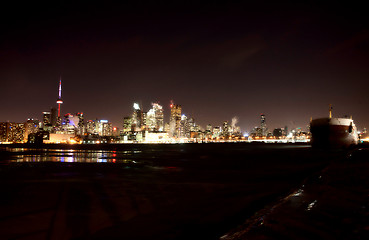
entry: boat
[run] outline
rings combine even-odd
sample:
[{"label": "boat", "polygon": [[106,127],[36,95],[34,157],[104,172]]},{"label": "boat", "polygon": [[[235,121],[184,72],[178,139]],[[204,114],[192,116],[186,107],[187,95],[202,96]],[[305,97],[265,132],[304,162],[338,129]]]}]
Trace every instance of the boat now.
[{"label": "boat", "polygon": [[312,147],[329,148],[348,148],[354,146],[358,144],[358,135],[356,126],[353,122],[352,117],[348,118],[332,118],[332,108],[330,105],[329,112],[329,117],[325,118],[321,118],[315,119],[310,121],[311,143]]}]

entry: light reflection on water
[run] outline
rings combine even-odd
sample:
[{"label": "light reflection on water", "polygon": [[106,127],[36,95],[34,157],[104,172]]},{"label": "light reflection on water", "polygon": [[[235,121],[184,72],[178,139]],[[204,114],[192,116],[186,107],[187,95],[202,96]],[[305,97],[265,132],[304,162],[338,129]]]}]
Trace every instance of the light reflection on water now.
[{"label": "light reflection on water", "polygon": [[121,162],[126,163],[135,163],[137,162],[131,159],[136,155],[141,153],[141,151],[119,151],[97,150],[84,150],[62,149],[34,149],[18,148],[8,149],[15,154],[14,158],[9,162],[70,162],[93,163],[117,163]]}]

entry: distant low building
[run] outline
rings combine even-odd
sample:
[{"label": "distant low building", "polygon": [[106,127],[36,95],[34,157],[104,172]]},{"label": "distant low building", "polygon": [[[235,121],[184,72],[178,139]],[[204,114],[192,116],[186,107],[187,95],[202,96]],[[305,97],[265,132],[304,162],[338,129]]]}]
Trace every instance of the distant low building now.
[{"label": "distant low building", "polygon": [[49,135],[49,139],[44,140],[43,142],[46,143],[73,143],[75,142],[74,137],[75,139],[75,134],[62,134],[50,133]]},{"label": "distant low building", "polygon": [[169,137],[169,133],[165,132],[157,131],[156,132],[152,132],[146,131],[145,133],[145,137],[144,142],[149,143],[164,143],[170,141]]}]

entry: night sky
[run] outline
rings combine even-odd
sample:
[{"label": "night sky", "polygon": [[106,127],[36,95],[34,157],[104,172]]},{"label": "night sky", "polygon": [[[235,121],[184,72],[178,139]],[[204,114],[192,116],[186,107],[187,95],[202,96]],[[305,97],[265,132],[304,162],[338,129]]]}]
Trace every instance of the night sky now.
[{"label": "night sky", "polygon": [[306,128],[311,117],[328,117],[328,104],[333,104],[333,117],[352,116],[358,128],[369,127],[369,32],[367,8],[350,2],[319,5],[311,3],[301,4],[262,3],[253,5],[240,1],[229,3],[221,1],[201,5],[195,1],[183,1],[147,3],[141,0],[117,5],[108,1],[77,3],[70,1],[51,1],[44,3],[30,2],[26,4],[19,2],[1,6],[0,71],[0,121],[23,122],[30,118],[41,118],[41,114],[56,105],[59,77],[62,76],[63,96],[62,114],[84,112],[86,119],[107,119],[120,128],[123,117],[131,114],[134,101],[140,103],[146,112],[150,107],[151,102],[160,102],[165,108],[165,119],[169,118],[169,101],[182,105],[183,112],[204,127],[209,123],[215,126],[236,116],[243,131],[249,131],[255,126],[260,124],[260,114],[265,113],[269,129],[286,126]]}]

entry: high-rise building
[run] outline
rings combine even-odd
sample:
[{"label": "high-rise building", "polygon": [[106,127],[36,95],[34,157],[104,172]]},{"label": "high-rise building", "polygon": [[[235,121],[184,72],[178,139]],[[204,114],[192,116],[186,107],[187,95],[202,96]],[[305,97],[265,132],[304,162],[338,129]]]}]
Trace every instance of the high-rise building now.
[{"label": "high-rise building", "polygon": [[69,113],[64,115],[64,120],[62,125],[63,131],[63,133],[68,134],[78,134],[78,131],[79,117]]},{"label": "high-rise building", "polygon": [[164,131],[164,120],[163,107],[157,103],[153,103],[153,108],[155,113],[156,123],[156,130],[159,131]]},{"label": "high-rise building", "polygon": [[101,120],[95,119],[97,120],[91,120],[87,121],[86,128],[86,133],[90,134],[94,134],[102,136],[110,136],[113,134],[113,130],[112,123],[111,123],[107,120]]},{"label": "high-rise building", "polygon": [[99,128],[99,135],[102,136],[112,136],[113,130],[112,123],[108,122],[108,120],[100,120],[100,125],[101,131]]},{"label": "high-rise building", "polygon": [[43,112],[43,126],[44,128],[49,125],[51,125],[51,112]]},{"label": "high-rise building", "polygon": [[97,132],[95,132],[96,126],[96,122],[93,120],[88,120],[86,126],[86,133],[91,134],[97,134]]},{"label": "high-rise building", "polygon": [[25,138],[24,133],[25,135],[25,124],[23,123],[15,123],[7,122],[3,122],[1,123],[0,124],[0,142],[8,142],[17,143],[24,142]]},{"label": "high-rise building", "polygon": [[25,124],[25,131],[24,138],[26,142],[28,140],[28,136],[31,134],[36,134],[39,130],[39,120],[35,119],[28,119]]},{"label": "high-rise building", "polygon": [[75,115],[78,117],[77,134],[80,135],[84,135],[85,131],[85,125],[83,112],[80,112]]},{"label": "high-rise building", "polygon": [[213,136],[212,134],[213,138],[215,138],[220,137],[221,131],[220,127],[219,126],[215,126],[213,129]]},{"label": "high-rise building", "polygon": [[132,118],[130,117],[124,117],[123,122],[123,132],[128,132],[132,131]]},{"label": "high-rise building", "polygon": [[142,117],[141,130],[147,130],[147,112],[142,112]]},{"label": "high-rise building", "polygon": [[261,114],[261,123],[260,127],[261,131],[261,134],[264,138],[267,134],[267,132],[266,119],[264,114]]},{"label": "high-rise building", "polygon": [[184,138],[189,138],[190,136],[190,128],[188,122],[188,117],[187,119],[186,115],[182,114],[180,124],[180,129],[179,131],[180,133],[179,137]]},{"label": "high-rise building", "polygon": [[228,137],[229,135],[229,126],[228,121],[224,121],[223,123],[222,134],[224,137]]},{"label": "high-rise building", "polygon": [[179,137],[180,135],[180,130],[181,112],[181,105],[171,104],[170,106],[171,108],[170,123],[170,131],[169,136],[172,137]]},{"label": "high-rise building", "polygon": [[138,103],[134,103],[133,107],[134,109],[134,111],[132,115],[132,127],[133,127],[135,131],[141,131],[141,129],[143,122],[143,118],[142,111]]},{"label": "high-rise building", "polygon": [[190,132],[193,132],[197,130],[195,129],[196,127],[195,121],[193,117],[189,118],[188,119],[188,126],[190,130]]},{"label": "high-rise building", "polygon": [[146,125],[148,129],[148,130],[153,131],[157,130],[156,129],[157,124],[156,121],[155,112],[153,108],[149,110],[146,115]]},{"label": "high-rise building", "polygon": [[164,119],[163,110],[162,106],[157,103],[152,103],[152,108],[147,112],[146,119],[146,123],[148,130],[155,131],[164,131]]},{"label": "high-rise building", "polygon": [[43,116],[42,125],[43,130],[50,132],[52,131],[51,116],[51,112],[43,112]]},{"label": "high-rise building", "polygon": [[57,121],[57,116],[58,118],[57,113],[57,112],[56,108],[52,107],[50,111],[51,115],[51,122],[50,122],[53,128],[54,126],[55,128]]},{"label": "high-rise building", "polygon": [[0,122],[0,142],[7,142],[7,122]]}]

